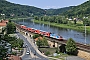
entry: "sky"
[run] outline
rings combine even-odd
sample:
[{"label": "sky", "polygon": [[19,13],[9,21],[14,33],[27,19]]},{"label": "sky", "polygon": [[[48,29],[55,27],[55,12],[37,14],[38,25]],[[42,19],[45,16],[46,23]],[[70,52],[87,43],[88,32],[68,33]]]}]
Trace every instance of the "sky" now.
[{"label": "sky", "polygon": [[54,9],[66,7],[72,6],[76,6],[81,4],[87,1],[88,0],[6,0],[13,3],[25,5],[34,6],[39,8],[46,9],[54,8]]}]

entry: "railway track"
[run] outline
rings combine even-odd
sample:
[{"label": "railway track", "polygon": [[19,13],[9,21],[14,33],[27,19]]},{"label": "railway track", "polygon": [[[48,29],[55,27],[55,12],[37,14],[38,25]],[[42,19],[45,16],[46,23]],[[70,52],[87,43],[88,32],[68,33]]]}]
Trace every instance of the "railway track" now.
[{"label": "railway track", "polygon": [[90,52],[90,46],[88,45],[83,44],[79,43],[76,43],[77,47],[82,50],[89,52]]},{"label": "railway track", "polygon": [[[78,49],[88,52],[90,52],[90,46],[88,45],[83,44],[79,43],[76,42],[76,45]],[[55,39],[49,38],[47,38],[48,40],[57,42],[61,44],[66,44],[67,42],[67,40],[59,41]]]},{"label": "railway track", "polygon": [[[83,44],[79,43],[76,42],[76,45],[78,49],[85,51],[90,52],[90,46],[88,45]],[[58,42],[56,43],[62,44],[66,44],[67,40],[63,39],[65,40],[61,41],[55,39],[49,38],[47,37],[48,40]],[[22,29],[18,26],[17,24],[17,28]]]}]

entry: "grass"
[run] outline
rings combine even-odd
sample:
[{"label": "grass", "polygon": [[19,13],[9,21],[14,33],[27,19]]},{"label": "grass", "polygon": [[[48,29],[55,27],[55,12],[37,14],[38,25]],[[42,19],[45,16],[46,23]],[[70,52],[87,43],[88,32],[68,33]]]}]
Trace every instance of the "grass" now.
[{"label": "grass", "polygon": [[65,60],[65,57],[70,56],[68,54],[60,53],[58,53],[60,54],[56,56],[52,56],[52,58],[57,58],[54,60],[60,59],[61,60]]},{"label": "grass", "polygon": [[56,52],[56,48],[39,48],[40,51],[45,53],[46,52],[50,52],[50,54],[52,54]]},{"label": "grass", "polygon": [[48,55],[49,59],[50,60],[55,60],[60,59],[61,60],[65,60],[65,57],[70,56],[68,54],[60,53],[56,56],[53,56],[53,53],[55,53],[57,49],[58,48],[39,48],[40,51],[45,53],[45,52],[49,51],[50,53],[50,55]]}]

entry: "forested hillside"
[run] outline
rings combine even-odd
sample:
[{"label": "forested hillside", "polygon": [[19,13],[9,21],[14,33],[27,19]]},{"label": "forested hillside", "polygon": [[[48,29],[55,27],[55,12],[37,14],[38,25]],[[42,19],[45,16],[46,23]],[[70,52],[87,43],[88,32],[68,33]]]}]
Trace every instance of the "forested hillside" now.
[{"label": "forested hillside", "polygon": [[84,3],[73,8],[63,13],[65,15],[70,17],[71,16],[76,16],[80,17],[89,16],[90,14],[90,1],[88,1]]},{"label": "forested hillside", "polygon": [[66,7],[58,9],[46,9],[46,14],[49,15],[58,15],[63,14],[64,16],[71,17],[78,17],[76,16],[81,17],[87,16],[86,17],[90,15],[90,1],[87,1],[81,4],[82,5],[74,6]]},{"label": "forested hillside", "polygon": [[6,17],[15,16],[19,16],[17,17],[22,16],[26,17],[25,16],[37,15],[41,15],[45,14],[45,10],[31,6],[22,5],[11,3],[5,0],[0,0],[0,14],[5,14]]},{"label": "forested hillside", "polygon": [[[80,5],[76,6],[64,7],[65,8],[55,9],[43,9],[32,6],[23,5],[7,2],[9,1],[4,0],[0,0],[0,14],[4,14],[5,14],[5,16],[6,18],[11,17],[29,17],[33,15],[38,15],[38,16],[47,14],[45,15],[58,15],[63,14],[63,15],[68,17],[72,17],[75,16],[73,17],[78,16],[78,17],[89,16],[90,14],[90,1],[88,1]],[[2,16],[0,15],[0,19]]]},{"label": "forested hillside", "polygon": [[67,7],[56,9],[44,9],[46,10],[46,14],[49,15],[58,15],[63,13],[75,7],[76,6],[69,6],[71,7]]}]

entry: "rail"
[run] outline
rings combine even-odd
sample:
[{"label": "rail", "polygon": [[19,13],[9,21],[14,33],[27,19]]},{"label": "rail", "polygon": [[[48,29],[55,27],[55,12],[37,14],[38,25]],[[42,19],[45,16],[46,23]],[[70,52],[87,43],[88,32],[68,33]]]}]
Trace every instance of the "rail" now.
[{"label": "rail", "polygon": [[[76,45],[78,49],[88,52],[90,52],[90,46],[88,45],[83,44],[79,43],[76,42]],[[56,43],[62,44],[66,44],[67,42],[67,40],[63,39],[65,40],[61,41],[55,39],[49,38],[47,37],[48,40],[58,42]],[[17,23],[16,26],[16,27],[21,30],[21,29]],[[23,30],[23,29],[22,28],[22,30]]]}]

